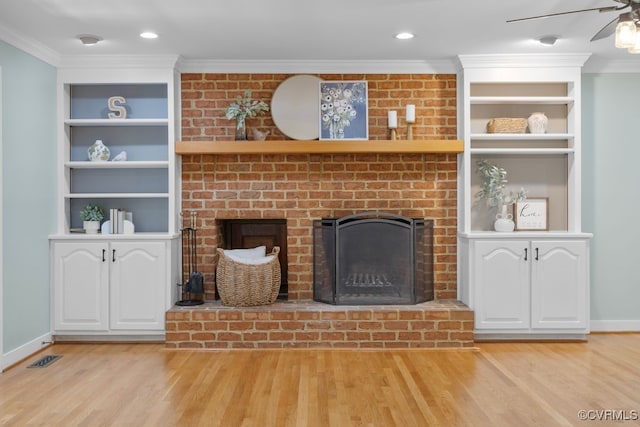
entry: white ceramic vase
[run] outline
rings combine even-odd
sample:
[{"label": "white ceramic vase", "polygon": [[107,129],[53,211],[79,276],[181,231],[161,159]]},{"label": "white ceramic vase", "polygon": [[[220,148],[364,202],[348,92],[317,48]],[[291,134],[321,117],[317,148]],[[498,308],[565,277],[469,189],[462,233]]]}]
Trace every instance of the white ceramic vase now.
[{"label": "white ceramic vase", "polygon": [[85,231],[85,233],[90,234],[97,234],[99,229],[100,229],[100,221],[83,221],[83,227]]},{"label": "white ceramic vase", "polygon": [[494,227],[495,231],[500,232],[510,232],[514,230],[515,226],[513,219],[513,215],[508,212],[508,205],[503,205],[498,208],[498,212],[496,215],[496,220],[494,223]]},{"label": "white ceramic vase", "polygon": [[533,112],[527,120],[529,132],[533,134],[542,134],[547,132],[548,119],[546,115],[542,112]]},{"label": "white ceramic vase", "polygon": [[104,145],[102,140],[96,140],[94,144],[89,147],[88,152],[88,156],[89,160],[94,161],[108,161],[110,156],[110,152],[109,148]]}]

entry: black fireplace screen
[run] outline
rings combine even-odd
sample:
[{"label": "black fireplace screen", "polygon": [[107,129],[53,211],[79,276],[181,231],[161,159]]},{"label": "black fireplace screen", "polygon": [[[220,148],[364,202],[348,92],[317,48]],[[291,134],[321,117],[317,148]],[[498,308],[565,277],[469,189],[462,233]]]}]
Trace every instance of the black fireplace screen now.
[{"label": "black fireplace screen", "polygon": [[329,218],[314,221],[314,300],[332,304],[345,305],[401,304],[415,304],[433,299],[433,222],[429,220],[407,218],[402,216],[380,212],[365,212],[337,219]]}]

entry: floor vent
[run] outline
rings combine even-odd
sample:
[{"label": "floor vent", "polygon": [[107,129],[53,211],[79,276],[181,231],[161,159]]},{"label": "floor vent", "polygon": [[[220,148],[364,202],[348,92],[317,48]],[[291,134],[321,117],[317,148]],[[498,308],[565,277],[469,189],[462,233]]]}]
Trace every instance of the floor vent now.
[{"label": "floor vent", "polygon": [[61,355],[47,355],[32,364],[27,367],[30,368],[43,368],[48,366],[54,362],[58,359],[62,357]]}]

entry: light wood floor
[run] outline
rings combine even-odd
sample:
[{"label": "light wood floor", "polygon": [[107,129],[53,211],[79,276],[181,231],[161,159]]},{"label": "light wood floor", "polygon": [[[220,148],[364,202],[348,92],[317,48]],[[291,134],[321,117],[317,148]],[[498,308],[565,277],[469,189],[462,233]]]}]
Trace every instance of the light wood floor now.
[{"label": "light wood floor", "polygon": [[[0,424],[15,426],[298,426],[566,426],[640,425],[635,419],[640,411],[640,334],[593,334],[587,343],[480,343],[476,350],[387,350],[383,351],[327,350],[266,350],[208,351],[167,350],[160,344],[57,344],[0,375]],[[64,356],[46,368],[26,369],[28,365],[46,354],[59,354]],[[608,416],[596,410],[616,410],[617,417],[627,417],[627,421],[600,421],[595,418]],[[591,421],[580,421],[579,410],[590,410]]]}]

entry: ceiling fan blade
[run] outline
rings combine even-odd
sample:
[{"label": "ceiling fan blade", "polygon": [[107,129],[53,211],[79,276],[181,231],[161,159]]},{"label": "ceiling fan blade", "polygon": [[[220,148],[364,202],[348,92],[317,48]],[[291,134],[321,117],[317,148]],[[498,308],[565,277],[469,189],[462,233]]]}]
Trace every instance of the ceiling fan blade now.
[{"label": "ceiling fan blade", "polygon": [[618,7],[614,6],[594,8],[585,9],[563,12],[549,14],[529,17],[509,20],[506,21],[507,23],[524,21],[531,20],[548,18],[553,17],[570,14],[592,11],[606,12],[619,10],[628,6],[628,5]]},{"label": "ceiling fan blade", "polygon": [[594,41],[606,38],[610,36],[615,32],[616,26],[619,20],[619,17],[616,17],[593,36],[590,41]]}]

